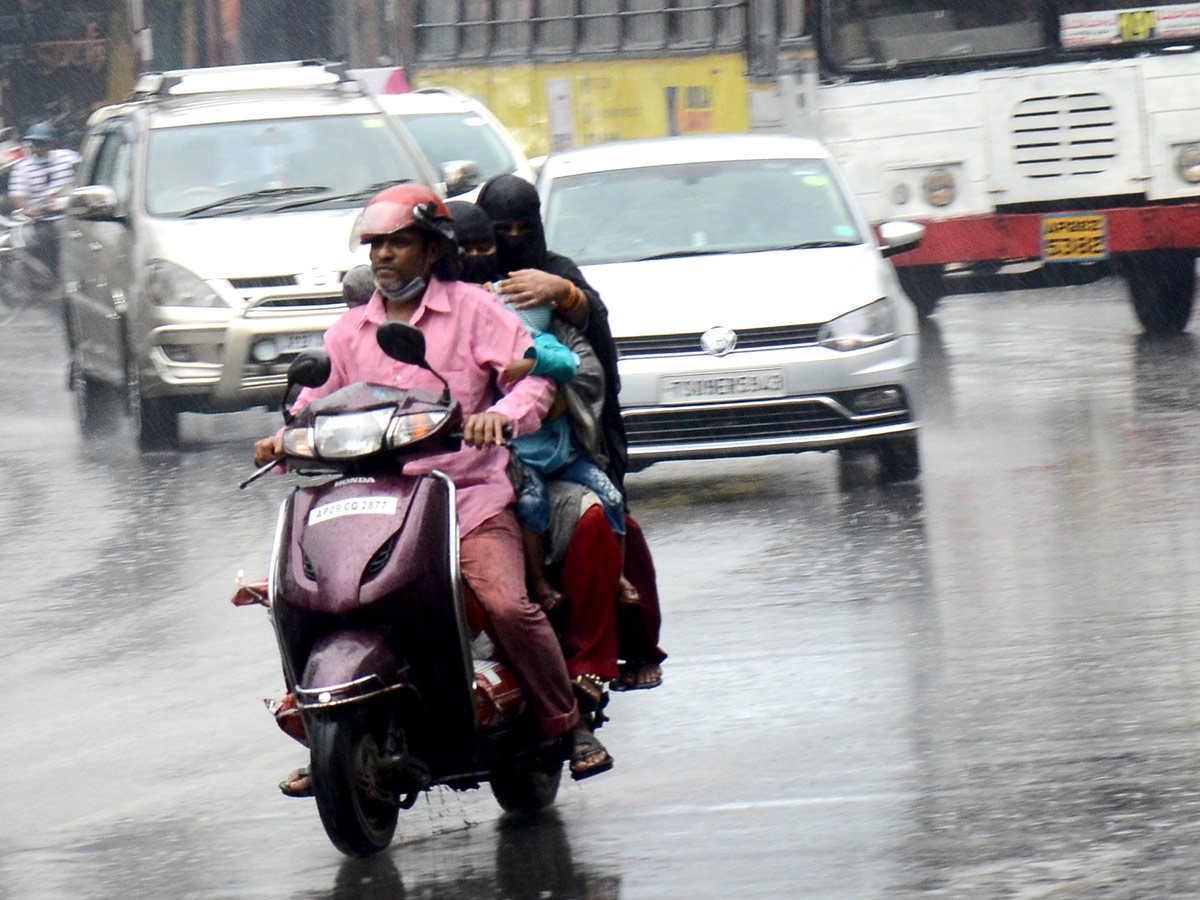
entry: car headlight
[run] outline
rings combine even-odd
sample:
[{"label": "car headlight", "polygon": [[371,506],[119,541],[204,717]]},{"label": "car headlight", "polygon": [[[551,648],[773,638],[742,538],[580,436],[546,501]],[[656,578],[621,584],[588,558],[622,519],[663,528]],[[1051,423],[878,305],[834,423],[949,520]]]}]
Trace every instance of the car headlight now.
[{"label": "car headlight", "polygon": [[156,260],[150,264],[147,285],[149,299],[157,306],[200,308],[228,308],[228,304],[204,281],[193,272],[177,264],[162,260]]},{"label": "car headlight", "polygon": [[349,459],[377,452],[382,448],[384,437],[395,408],[389,406],[362,412],[317,416],[313,425],[313,445],[317,457],[328,460]]},{"label": "car headlight", "polygon": [[387,444],[390,449],[396,449],[423,439],[437,429],[449,415],[449,411],[429,411],[395,416],[387,433]]},{"label": "car headlight", "polygon": [[824,347],[839,351],[848,351],[868,347],[895,339],[897,330],[895,309],[891,300],[885,297],[822,325],[818,332],[818,341]]}]

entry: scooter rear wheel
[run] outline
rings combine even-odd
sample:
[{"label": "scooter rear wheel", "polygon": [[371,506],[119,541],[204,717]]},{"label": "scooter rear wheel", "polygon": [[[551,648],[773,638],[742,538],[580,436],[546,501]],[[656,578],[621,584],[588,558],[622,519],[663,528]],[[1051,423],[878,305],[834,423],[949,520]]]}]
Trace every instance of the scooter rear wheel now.
[{"label": "scooter rear wheel", "polygon": [[538,769],[512,769],[493,773],[490,780],[491,789],[498,803],[505,812],[521,815],[533,815],[552,805],[557,796],[562,774],[562,762],[552,767],[548,766]]},{"label": "scooter rear wheel", "polygon": [[350,856],[364,857],[379,852],[390,844],[397,824],[399,807],[373,797],[368,790],[380,748],[366,721],[364,711],[348,707],[341,711],[310,718],[306,723],[311,754],[311,770],[314,794],[321,819],[329,839],[340,851]]}]

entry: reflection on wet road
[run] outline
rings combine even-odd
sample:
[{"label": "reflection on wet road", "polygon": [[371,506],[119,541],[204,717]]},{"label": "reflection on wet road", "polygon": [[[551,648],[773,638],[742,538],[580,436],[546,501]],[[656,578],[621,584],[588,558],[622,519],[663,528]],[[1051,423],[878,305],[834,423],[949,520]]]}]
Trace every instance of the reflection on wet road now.
[{"label": "reflection on wet road", "polygon": [[279,693],[278,664],[266,616],[228,605],[235,572],[262,573],[284,478],[236,490],[250,469],[249,442],[276,424],[265,412],[185,420],[186,452],[138,458],[124,434],[88,444],[74,430],[54,320],[29,314],[0,333],[8,378],[0,404],[0,650],[6,689],[0,697],[0,751],[9,775],[0,798],[0,900],[59,898],[726,898],[1162,898],[1200,895],[1200,739],[1199,517],[1193,512],[1200,487],[1200,353],[1193,338],[1144,341],[1116,281],[1079,288],[949,297],[923,333],[923,478],[916,484],[876,488],[870,461],[821,455],[657,465],[629,479],[633,505],[655,552],[665,613],[666,683],[657,691],[615,695],[602,737],[618,762],[612,773],[563,788],[555,812],[536,823],[503,822],[489,792],[436,792],[403,815],[394,848],[372,861],[344,861],[326,841],[311,802],[280,798],[274,783],[303,758],[262,710],[260,699]]}]

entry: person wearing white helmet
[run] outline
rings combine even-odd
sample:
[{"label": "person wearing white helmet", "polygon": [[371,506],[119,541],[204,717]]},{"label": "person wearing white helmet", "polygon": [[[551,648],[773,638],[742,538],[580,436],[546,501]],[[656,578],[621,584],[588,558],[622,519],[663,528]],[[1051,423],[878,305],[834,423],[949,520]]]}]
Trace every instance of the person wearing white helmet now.
[{"label": "person wearing white helmet", "polygon": [[62,217],[63,196],[72,183],[80,157],[75,151],[56,147],[56,133],[51,123],[43,122],[33,125],[23,137],[31,151],[14,165],[9,177],[9,193],[11,202],[34,221],[35,239],[30,246],[30,250],[54,275],[58,273],[59,240],[56,222]]}]

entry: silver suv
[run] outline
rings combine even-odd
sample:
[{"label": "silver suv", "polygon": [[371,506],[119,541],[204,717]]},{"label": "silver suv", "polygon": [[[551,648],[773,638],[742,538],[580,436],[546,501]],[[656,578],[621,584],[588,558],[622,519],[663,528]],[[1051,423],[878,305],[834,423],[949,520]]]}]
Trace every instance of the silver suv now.
[{"label": "silver suv", "polygon": [[142,76],[128,102],[99,110],[90,119],[75,189],[69,197],[63,257],[71,351],[71,383],[84,432],[110,427],[115,400],[129,410],[140,448],[173,447],[178,441],[177,413],[230,411],[280,402],[288,363],[303,349],[321,346],[323,332],[344,310],[340,284],[345,272],[365,260],[365,251],[348,243],[354,219],[369,198],[384,186],[409,180],[433,186],[438,178],[411,139],[340,67],[308,61],[173,71]]}]

